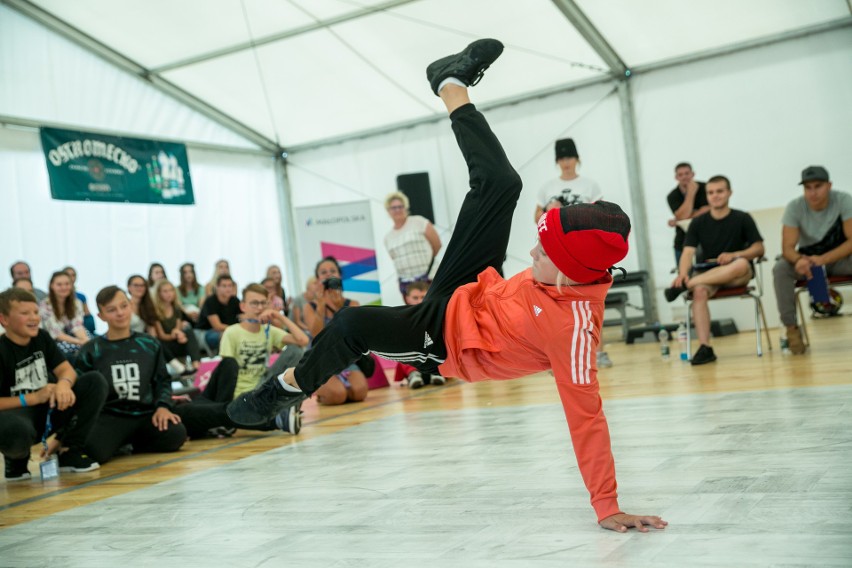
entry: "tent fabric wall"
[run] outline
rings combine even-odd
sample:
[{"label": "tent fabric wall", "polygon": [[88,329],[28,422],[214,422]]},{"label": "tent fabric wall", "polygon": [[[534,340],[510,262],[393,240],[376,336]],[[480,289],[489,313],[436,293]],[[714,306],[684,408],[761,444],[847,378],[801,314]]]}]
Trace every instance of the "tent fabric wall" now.
[{"label": "tent fabric wall", "polygon": [[[847,0],[708,0],[637,2],[633,0],[466,0],[290,0],[286,2],[221,0],[210,10],[205,2],[158,0],[117,5],[110,0],[4,0],[11,8],[65,31],[68,24],[144,67],[155,82],[163,78],[287,149],[324,142],[357,133],[434,116],[442,110],[438,101],[416,87],[426,64],[448,48],[455,51],[476,37],[496,37],[508,46],[500,64],[507,73],[493,76],[479,91],[479,101],[486,102],[524,96],[590,78],[605,78],[609,71],[603,57],[562,11],[566,3],[577,7],[630,68],[742,42],[852,18]],[[383,106],[372,104],[384,96]]]},{"label": "tent fabric wall", "polygon": [[45,289],[51,272],[70,264],[78,268],[79,288],[91,297],[103,286],[115,283],[124,286],[127,276],[134,273],[146,273],[149,262],[163,263],[171,280],[178,280],[177,267],[185,261],[194,261],[199,279],[204,282],[211,278],[215,261],[223,257],[230,261],[233,275],[240,286],[262,279],[269,264],[283,264],[283,253],[278,204],[278,196],[272,158],[189,149],[189,159],[196,200],[195,206],[171,206],[59,201],[51,199],[44,159],[37,132],[0,127],[0,185],[3,189],[2,230],[0,237],[0,289],[11,284],[7,268],[16,260],[25,259],[31,264],[35,286]]},{"label": "tent fabric wall", "polygon": [[222,126],[212,121],[140,80],[122,71],[71,42],[5,6],[0,5],[0,116],[16,117],[57,124],[148,137],[215,144],[237,148],[257,149],[255,145]]}]

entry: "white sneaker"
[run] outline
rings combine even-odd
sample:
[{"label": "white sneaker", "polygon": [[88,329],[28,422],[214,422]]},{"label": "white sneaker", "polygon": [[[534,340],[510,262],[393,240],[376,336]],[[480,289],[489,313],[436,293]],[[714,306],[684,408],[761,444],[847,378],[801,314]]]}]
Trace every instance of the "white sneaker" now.
[{"label": "white sneaker", "polygon": [[418,389],[424,386],[424,383],[422,375],[419,371],[412,371],[407,378],[409,388],[414,389]]},{"label": "white sneaker", "polygon": [[446,380],[447,379],[442,376],[433,374],[430,377],[430,384],[432,385],[441,386],[446,384]]},{"label": "white sneaker", "polygon": [[597,352],[597,368],[609,368],[613,366],[613,363],[608,356],[607,352],[603,351]]}]

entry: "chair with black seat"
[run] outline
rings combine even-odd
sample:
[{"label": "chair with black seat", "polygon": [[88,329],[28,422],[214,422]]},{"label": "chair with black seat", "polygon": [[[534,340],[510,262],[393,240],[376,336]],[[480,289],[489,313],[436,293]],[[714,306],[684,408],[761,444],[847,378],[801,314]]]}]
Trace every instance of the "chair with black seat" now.
[{"label": "chair with black seat", "polygon": [[[766,334],[766,340],[769,350],[772,351],[772,344],[762,302],[763,288],[762,264],[766,259],[762,257],[754,261],[756,268],[754,277],[750,283],[742,286],[718,289],[708,300],[715,300],[735,298],[748,299],[754,300],[756,344],[756,352],[759,357],[763,355],[762,332]],[[693,299],[691,292],[685,295],[687,312],[687,330],[691,330],[692,308]],[[691,333],[687,332],[687,350],[690,360],[692,356],[691,339]]]},{"label": "chair with black seat", "polygon": [[[795,293],[797,308],[802,329],[803,341],[806,346],[810,345],[809,338],[805,316],[801,301],[801,294],[808,292],[807,280],[803,279],[795,281]],[[836,275],[827,277],[829,289],[836,287],[848,285],[852,285],[852,275]]]}]

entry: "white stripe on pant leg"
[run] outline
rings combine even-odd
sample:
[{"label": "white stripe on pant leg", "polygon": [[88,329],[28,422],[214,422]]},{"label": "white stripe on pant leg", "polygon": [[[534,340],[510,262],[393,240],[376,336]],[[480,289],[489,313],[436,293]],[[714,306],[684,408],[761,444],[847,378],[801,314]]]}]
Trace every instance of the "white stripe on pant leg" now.
[{"label": "white stripe on pant leg", "polygon": [[588,317],[586,309],[586,302],[579,302],[579,309],[582,321],[582,326],[579,335],[581,348],[582,348],[579,356],[580,362],[578,367],[579,371],[579,384],[585,384],[588,371],[588,360],[589,362],[588,352],[590,345],[586,332],[588,325]]},{"label": "white stripe on pant leg", "polygon": [[591,358],[594,354],[596,358],[596,354],[594,351],[594,345],[593,334],[594,324],[589,301],[585,301],[585,305],[588,322],[586,329],[588,336],[588,348],[586,353],[587,361],[586,359],[585,381],[586,385],[591,383],[590,376],[590,371],[592,364]]},{"label": "white stripe on pant leg", "polygon": [[577,368],[578,376],[577,384],[585,384],[585,376],[587,372],[587,361],[588,341],[585,333],[585,329],[587,325],[587,316],[585,310],[585,306],[583,301],[579,301],[576,306],[578,314],[579,322],[577,331],[578,343]]},{"label": "white stripe on pant leg", "polygon": [[432,361],[441,364],[446,360],[430,354],[425,354],[417,352],[389,353],[375,351],[371,351],[371,353],[383,358],[399,362],[416,362],[423,363],[428,361]]},{"label": "white stripe on pant leg", "polygon": [[574,319],[574,323],[571,347],[571,367],[572,381],[575,385],[577,382],[577,359],[576,355],[577,349],[577,342],[580,325],[577,310],[577,301],[571,302]]}]

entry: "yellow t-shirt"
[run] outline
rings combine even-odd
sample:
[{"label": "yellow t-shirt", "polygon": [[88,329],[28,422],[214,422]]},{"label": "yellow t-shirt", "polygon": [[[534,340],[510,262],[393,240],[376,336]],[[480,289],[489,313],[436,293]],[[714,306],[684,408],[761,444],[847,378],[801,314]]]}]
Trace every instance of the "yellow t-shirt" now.
[{"label": "yellow t-shirt", "polygon": [[267,338],[263,325],[259,332],[253,333],[246,330],[239,324],[228,326],[221,339],[220,348],[220,356],[235,358],[239,366],[238,378],[234,395],[235,397],[256,387],[266,371],[266,365],[269,355],[273,349],[278,350],[284,346],[284,339],[286,332],[274,326],[269,326],[269,337]]}]

